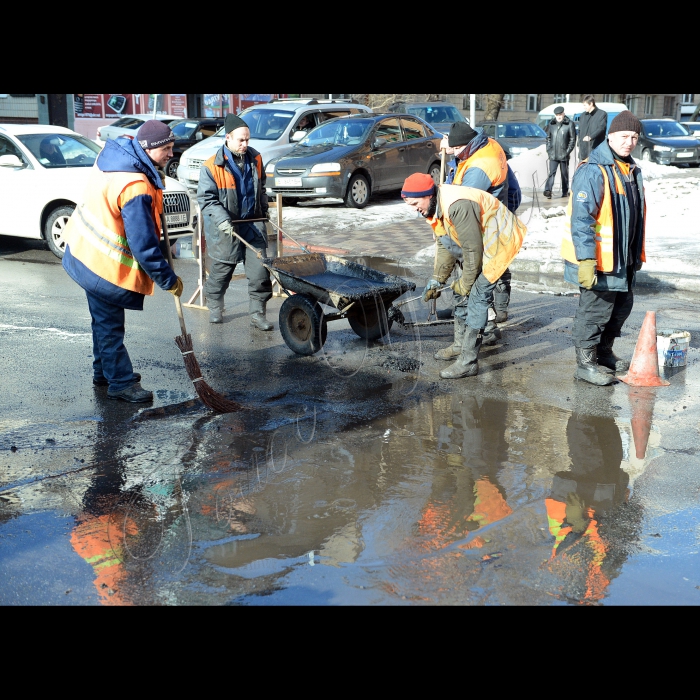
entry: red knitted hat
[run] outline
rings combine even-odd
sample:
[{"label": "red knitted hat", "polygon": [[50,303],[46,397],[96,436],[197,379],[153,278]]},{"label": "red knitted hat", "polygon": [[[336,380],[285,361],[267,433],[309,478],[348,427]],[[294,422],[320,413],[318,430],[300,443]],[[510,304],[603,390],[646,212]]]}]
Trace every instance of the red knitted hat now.
[{"label": "red knitted hat", "polygon": [[435,190],[435,184],[433,179],[429,174],[421,173],[414,173],[405,180],[401,193],[402,198],[418,198],[426,196],[431,196]]}]

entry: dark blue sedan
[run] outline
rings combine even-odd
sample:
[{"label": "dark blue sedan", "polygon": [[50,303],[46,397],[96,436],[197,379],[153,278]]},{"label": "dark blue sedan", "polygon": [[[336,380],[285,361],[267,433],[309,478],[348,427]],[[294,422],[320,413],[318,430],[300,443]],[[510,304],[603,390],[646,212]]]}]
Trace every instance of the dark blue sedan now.
[{"label": "dark blue sedan", "polygon": [[285,204],[293,204],[302,199],[323,198],[341,198],[348,207],[364,208],[374,193],[400,190],[406,177],[417,172],[429,173],[437,184],[440,176],[440,144],[442,135],[420,118],[406,114],[359,114],[331,119],[313,129],[287,154],[269,162],[266,168],[268,195],[282,193]]},{"label": "dark blue sedan", "polygon": [[665,165],[676,165],[686,164],[691,167],[698,167],[700,163],[700,141],[692,135],[689,129],[674,119],[664,118],[660,119],[641,119],[642,129],[638,143],[632,154],[633,158]]}]

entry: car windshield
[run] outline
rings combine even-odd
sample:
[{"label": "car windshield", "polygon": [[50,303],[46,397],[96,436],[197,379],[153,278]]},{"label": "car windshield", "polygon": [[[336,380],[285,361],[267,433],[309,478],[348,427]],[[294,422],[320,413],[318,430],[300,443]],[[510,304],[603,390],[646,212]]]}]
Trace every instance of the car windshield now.
[{"label": "car windshield", "polygon": [[542,128],[535,124],[531,123],[514,123],[510,124],[497,124],[496,138],[531,138],[535,137],[546,138],[546,134]]},{"label": "car windshield", "polygon": [[45,168],[58,168],[91,167],[94,163],[101,149],[95,142],[80,135],[48,133],[50,134],[34,134],[18,135],[17,137],[23,144]]},{"label": "car windshield", "polygon": [[645,133],[648,136],[657,137],[686,136],[690,135],[689,130],[679,123],[674,121],[646,121],[642,122]]},{"label": "car windshield", "polygon": [[184,119],[183,120],[173,121],[169,125],[176,139],[191,139],[199,124],[195,121]]},{"label": "car windshield", "polygon": [[[268,140],[274,141],[280,138],[294,116],[295,112],[279,110],[263,109],[252,107],[241,112],[238,116],[245,121],[249,128],[251,139]],[[217,135],[224,135],[223,132]]]},{"label": "car windshield", "polygon": [[435,107],[429,106],[423,106],[407,107],[406,111],[407,113],[418,117],[431,124],[462,122],[468,122],[457,108],[451,105],[445,106],[440,105]]},{"label": "car windshield", "polygon": [[329,145],[358,145],[363,143],[372,127],[374,122],[367,119],[334,119],[316,127],[299,143],[304,146]]}]

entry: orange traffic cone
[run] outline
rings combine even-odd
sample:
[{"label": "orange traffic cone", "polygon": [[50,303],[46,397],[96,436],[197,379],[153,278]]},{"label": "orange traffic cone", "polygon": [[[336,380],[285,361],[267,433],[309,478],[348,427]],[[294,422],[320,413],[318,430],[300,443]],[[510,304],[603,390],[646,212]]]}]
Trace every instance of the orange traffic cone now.
[{"label": "orange traffic cone", "polygon": [[654,311],[648,311],[643,322],[635,348],[631,364],[628,373],[616,378],[632,386],[668,386],[670,382],[659,377],[656,332],[656,319]]},{"label": "orange traffic cone", "polygon": [[655,392],[651,389],[642,388],[630,393],[630,400],[632,411],[631,425],[635,449],[636,457],[641,460],[645,457],[652,421],[655,399]]}]

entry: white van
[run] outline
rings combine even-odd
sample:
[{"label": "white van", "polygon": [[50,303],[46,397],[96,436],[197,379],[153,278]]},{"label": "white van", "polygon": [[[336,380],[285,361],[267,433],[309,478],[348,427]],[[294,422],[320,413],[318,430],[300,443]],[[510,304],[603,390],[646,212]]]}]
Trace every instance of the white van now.
[{"label": "white van", "polygon": [[[536,122],[541,128],[545,129],[547,124],[554,118],[554,108],[560,106],[564,108],[566,116],[573,119],[576,125],[578,132],[578,122],[580,117],[585,111],[583,103],[579,102],[569,102],[567,103],[556,103],[552,104],[540,111]],[[628,109],[626,105],[622,103],[604,102],[596,102],[596,107],[607,113],[607,121],[606,134],[612,120],[617,114]]]}]

